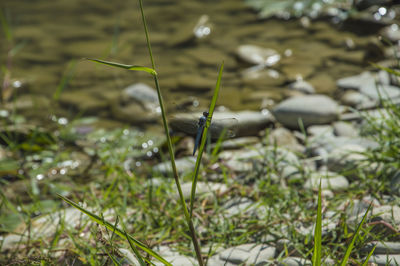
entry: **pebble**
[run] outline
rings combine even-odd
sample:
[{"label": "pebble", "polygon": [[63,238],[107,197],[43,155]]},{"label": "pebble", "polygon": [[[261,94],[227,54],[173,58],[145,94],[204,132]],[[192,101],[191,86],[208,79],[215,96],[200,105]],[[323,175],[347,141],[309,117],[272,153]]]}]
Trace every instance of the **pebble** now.
[{"label": "pebble", "polygon": [[351,123],[339,121],[338,122],[334,122],[333,127],[333,131],[336,136],[352,137],[356,137],[360,134],[358,134],[358,129],[356,129]]},{"label": "pebble", "polygon": [[297,129],[299,128],[299,118],[305,127],[312,125],[324,124],[328,124],[334,121],[338,118],[339,108],[336,102],[327,96],[323,95],[309,95],[290,98],[280,103],[273,109],[273,113],[278,121],[286,127]]},{"label": "pebble", "polygon": [[[179,174],[187,173],[194,170],[195,165],[196,161],[196,158],[192,156],[188,156],[190,157],[186,157],[175,159],[175,162],[178,173]],[[154,172],[158,172],[164,175],[168,175],[168,174],[172,173],[171,161],[166,161],[153,166],[153,170]]]},{"label": "pebble", "polygon": [[302,92],[306,94],[311,94],[315,93],[315,89],[311,84],[307,82],[302,79],[300,79],[289,85],[289,89]]},{"label": "pebble", "polygon": [[274,258],[276,248],[263,244],[250,243],[229,248],[219,253],[219,259],[222,263],[218,265],[226,265],[225,262],[233,263],[231,264],[235,265],[239,265],[245,263],[251,265],[264,265],[270,262],[270,259]]},{"label": "pebble", "polygon": [[304,184],[304,188],[307,189],[318,189],[321,180],[321,189],[329,189],[333,191],[342,191],[348,188],[349,187],[349,183],[347,179],[343,176],[333,172],[325,171],[327,172],[314,172],[310,174],[310,176]]},{"label": "pebble", "polygon": [[372,255],[369,260],[368,262],[371,263],[375,263],[379,266],[398,266],[400,263],[400,255],[398,254],[380,254],[378,255]]},{"label": "pebble", "polygon": [[274,50],[269,48],[265,48],[253,45],[242,45],[237,48],[237,54],[240,59],[247,63],[255,65],[268,66],[272,66],[276,64],[281,58],[281,57],[278,52]]}]

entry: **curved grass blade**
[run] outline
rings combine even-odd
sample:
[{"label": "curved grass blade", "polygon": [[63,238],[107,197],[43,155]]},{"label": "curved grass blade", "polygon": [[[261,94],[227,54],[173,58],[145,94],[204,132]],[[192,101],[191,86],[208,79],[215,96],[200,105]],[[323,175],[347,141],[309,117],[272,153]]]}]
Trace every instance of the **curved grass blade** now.
[{"label": "curved grass blade", "polygon": [[119,63],[101,60],[100,59],[96,59],[86,58],[87,60],[101,64],[124,69],[136,71],[143,71],[148,73],[154,76],[157,76],[157,72],[152,68],[144,67],[145,66],[131,65],[127,65]]},{"label": "curved grass blade", "polygon": [[152,250],[150,249],[144,244],[134,238],[128,234],[125,233],[111,224],[105,221],[100,217],[93,213],[83,208],[74,202],[66,198],[59,194],[58,195],[59,197],[66,202],[80,211],[84,213],[97,223],[106,227],[107,229],[112,230],[118,235],[123,238],[124,238],[128,237],[133,244],[166,265],[171,266],[173,265],[167,261],[158,254]]},{"label": "curved grass blade", "polygon": [[194,174],[192,184],[190,202],[190,217],[192,217],[193,211],[193,207],[195,198],[196,188],[198,177],[199,170],[203,152],[204,148],[207,138],[207,133],[209,128],[211,124],[212,117],[216,104],[220,88],[221,79],[224,66],[224,62],[223,61],[220,67],[216,85],[213,96],[208,113],[207,121],[202,134],[201,144],[200,145],[196,162]]},{"label": "curved grass blade", "polygon": [[318,199],[317,216],[315,228],[314,237],[314,249],[312,259],[312,265],[314,266],[321,265],[321,250],[322,242],[321,244],[322,232],[322,217],[321,196],[321,179],[320,182],[318,194]]},{"label": "curved grass blade", "polygon": [[359,224],[355,232],[349,245],[346,250],[345,255],[342,260],[340,264],[340,266],[344,266],[347,265],[347,262],[349,258],[355,242],[359,235],[362,227],[366,220],[368,213],[370,210],[372,206],[372,203],[371,203],[364,215],[362,220]]}]

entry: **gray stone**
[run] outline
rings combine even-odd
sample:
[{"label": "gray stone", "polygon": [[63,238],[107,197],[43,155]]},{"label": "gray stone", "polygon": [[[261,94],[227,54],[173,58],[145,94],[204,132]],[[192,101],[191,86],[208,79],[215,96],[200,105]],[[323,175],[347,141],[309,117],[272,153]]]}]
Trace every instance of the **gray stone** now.
[{"label": "gray stone", "polygon": [[342,191],[348,188],[349,184],[348,180],[345,177],[333,172],[327,172],[317,172],[311,173],[309,179],[305,182],[304,187],[306,189],[318,189],[321,180],[321,189],[329,189],[333,191]]},{"label": "gray stone", "polygon": [[369,83],[364,85],[360,87],[360,92],[373,100],[377,100],[376,101],[381,99],[388,100],[400,97],[400,88],[395,86],[389,85],[380,84],[376,85],[375,83]]},{"label": "gray stone", "polygon": [[129,86],[124,89],[123,90],[121,94],[121,100],[123,104],[129,103],[132,100],[144,105],[147,109],[151,109],[156,108],[159,106],[158,95],[155,89],[154,89],[146,84],[142,83],[136,83]]},{"label": "gray stone", "polygon": [[312,265],[312,262],[309,260],[298,257],[287,257],[278,263],[279,266],[305,266]]},{"label": "gray stone", "polygon": [[368,84],[375,84],[375,79],[373,75],[369,72],[364,72],[358,75],[347,77],[337,80],[336,84],[340,89],[347,90],[359,90],[363,85]]},{"label": "gray stone", "polygon": [[330,125],[315,125],[307,128],[307,133],[312,136],[312,139],[318,138],[322,138],[333,137],[334,135],[333,131],[333,127]]},{"label": "gray stone", "polygon": [[400,255],[395,255],[392,254],[388,255],[372,255],[369,260],[369,263],[375,263],[379,266],[396,266],[400,265]]},{"label": "gray stone", "polygon": [[336,148],[330,151],[328,157],[327,165],[330,170],[335,172],[339,172],[347,169],[351,169],[358,166],[361,162],[366,160],[367,156],[363,153],[367,150],[363,146],[356,144],[344,144],[344,145]]},{"label": "gray stone", "polygon": [[358,129],[357,129],[350,123],[340,121],[333,123],[334,134],[337,136],[353,137],[357,137],[359,135],[358,133]]},{"label": "gray stone", "polygon": [[125,121],[132,123],[144,123],[153,122],[160,117],[161,113],[159,106],[158,98],[157,93],[153,88],[145,84],[141,83],[136,83],[124,89],[121,93],[118,99],[113,101],[111,107],[112,115],[116,118],[120,120]]},{"label": "gray stone", "polygon": [[279,104],[274,108],[273,113],[278,121],[286,127],[295,129],[299,128],[299,120],[301,119],[304,126],[307,127],[311,125],[328,124],[336,120],[338,116],[339,110],[337,103],[329,97],[322,95],[310,95],[306,96],[302,96],[298,97],[290,98],[284,101]]},{"label": "gray stone", "polygon": [[383,242],[373,241],[364,246],[362,250],[365,252],[369,252],[373,249],[372,248],[376,246],[375,251],[374,249],[374,254],[400,254],[400,242]]},{"label": "gray stone", "polygon": [[[177,170],[180,174],[189,172],[193,170],[194,170],[196,159],[195,157],[190,156],[188,157],[180,158],[175,160]],[[172,173],[171,162],[169,161],[165,161],[154,166],[153,169],[154,172],[158,172],[164,175],[166,175],[170,173]]]},{"label": "gray stone", "polygon": [[382,220],[390,224],[400,225],[400,207],[396,206],[384,205],[381,206],[373,208],[371,213],[374,217],[374,220]]},{"label": "gray stone", "polygon": [[357,91],[355,91],[349,90],[344,93],[341,98],[341,102],[346,105],[357,108],[361,108],[365,106],[368,106],[374,104],[374,101],[372,100],[367,96]]},{"label": "gray stone", "polygon": [[[227,191],[228,187],[224,184],[220,183],[204,182],[197,182],[196,193],[196,197],[203,196],[204,198],[204,194],[210,195],[209,196],[209,198],[213,198],[214,193],[215,194],[221,194]],[[191,195],[192,183],[193,182],[188,182],[181,185],[182,192],[185,199],[189,199]],[[175,198],[179,199],[179,194],[177,193]]]},{"label": "gray stone", "polygon": [[242,245],[229,248],[221,252],[219,255],[220,260],[229,262],[235,264],[239,264],[244,263],[254,265],[265,265],[274,257],[275,253],[275,247],[271,247],[267,245],[262,244],[256,245],[258,244],[246,244]]},{"label": "gray stone", "polygon": [[399,196],[400,196],[400,171],[397,171],[393,176],[390,181],[390,188],[393,194]]},{"label": "gray stone", "polygon": [[[257,135],[259,131],[265,128],[273,123],[274,119],[271,113],[267,112],[262,113],[253,111],[243,111],[239,112],[214,112],[212,120],[212,124],[209,131],[212,139],[218,139],[224,130],[235,137]],[[198,127],[197,126],[198,120],[202,113],[180,113],[172,116],[169,121],[171,126],[174,130],[180,131],[193,136],[196,135]]]},{"label": "gray stone", "polygon": [[224,215],[227,217],[231,217],[240,214],[248,212],[254,210],[254,202],[251,200],[247,198],[237,198],[229,201],[225,203],[223,207],[224,211]]},{"label": "gray stone", "polygon": [[253,45],[242,45],[238,47],[237,52],[238,57],[242,60],[250,64],[266,66],[270,66],[274,65],[279,61],[281,57],[278,52],[274,50],[269,48],[265,48]]},{"label": "gray stone", "polygon": [[295,152],[303,152],[305,148],[301,145],[300,145],[296,138],[292,133],[292,132],[285,128],[281,127],[282,128],[277,128],[273,130],[269,133],[268,138],[269,144],[274,145],[276,144],[277,146],[282,147]]},{"label": "gray stone", "polygon": [[315,93],[315,88],[309,83],[301,79],[300,79],[289,85],[289,89],[296,90],[294,91],[299,91],[306,94],[311,94]]},{"label": "gray stone", "polygon": [[387,26],[385,27],[380,30],[380,34],[386,39],[389,40],[394,43],[398,42],[400,39],[400,28],[398,24],[393,24],[389,26]]}]

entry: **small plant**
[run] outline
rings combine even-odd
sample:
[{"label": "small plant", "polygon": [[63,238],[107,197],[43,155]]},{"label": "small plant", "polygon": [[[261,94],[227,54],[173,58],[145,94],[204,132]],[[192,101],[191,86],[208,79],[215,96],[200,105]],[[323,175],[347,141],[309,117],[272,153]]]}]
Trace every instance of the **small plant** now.
[{"label": "small plant", "polygon": [[[170,135],[162,96],[157,73],[155,67],[145,16],[144,14],[142,0],[139,0],[140,9],[150,58],[152,67],[151,68],[142,66],[132,65],[128,65],[96,59],[88,59],[90,61],[114,67],[130,70],[147,72],[153,76],[155,85],[157,92],[162,116],[163,124],[167,141],[173,174],[186,221],[189,228],[190,234],[198,262],[200,266],[204,265],[199,244],[193,222],[193,213],[196,191],[196,187],[202,156],[207,138],[207,134],[212,118],[219,92],[223,68],[223,62],[220,68],[218,77],[213,97],[211,102],[205,127],[202,135],[201,142],[198,153],[192,182],[192,186],[190,200],[190,208],[187,207],[182,191],[174,157],[174,151]],[[116,225],[112,225],[93,213],[64,197],[59,195],[63,200],[87,215],[97,223],[105,227],[121,237],[127,239],[133,251],[142,265],[144,264],[143,260],[149,261],[148,259],[142,258],[137,249],[138,248],[162,262],[166,265],[171,265],[167,261],[158,254],[147,247],[147,246],[128,234],[125,230],[118,229]]]}]

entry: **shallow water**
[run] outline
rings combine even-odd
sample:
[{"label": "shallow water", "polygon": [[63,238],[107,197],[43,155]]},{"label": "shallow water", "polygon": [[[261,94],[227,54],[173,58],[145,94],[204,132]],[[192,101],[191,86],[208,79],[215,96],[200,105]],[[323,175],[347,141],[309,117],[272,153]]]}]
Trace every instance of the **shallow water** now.
[{"label": "shallow water", "polygon": [[[178,107],[188,103],[189,109],[202,110],[208,106],[220,63],[225,60],[222,88],[218,104],[233,110],[251,109],[256,110],[269,107],[283,98],[293,94],[286,86],[300,76],[314,86],[317,93],[334,95],[336,91],[335,79],[360,73],[367,68],[366,47],[375,32],[360,35],[323,20],[312,21],[308,28],[298,20],[285,21],[274,19],[263,21],[257,19],[256,13],[244,5],[242,0],[218,1],[205,1],[149,0],[144,3],[156,65],[168,111],[178,111]],[[117,99],[121,90],[132,83],[141,82],[153,85],[151,77],[147,74],[113,69],[91,63],[80,59],[86,57],[99,58],[129,64],[150,66],[138,5],[137,1],[122,1],[102,2],[91,0],[67,0],[52,2],[43,0],[33,1],[4,0],[2,5],[13,32],[14,44],[7,43],[2,34],[0,44],[0,62],[4,65],[8,49],[22,43],[23,47],[11,60],[11,76],[13,80],[21,81],[23,86],[16,90],[17,99],[23,99],[34,102],[26,107],[19,107],[26,115],[41,119],[54,113],[59,116],[93,115],[113,120],[110,113],[111,103]],[[236,54],[237,47],[244,44],[252,44],[277,50],[282,56],[281,62],[272,67],[275,78],[267,77],[250,81],[242,78],[242,72],[249,66],[238,60]],[[208,15],[211,32],[207,37],[190,42],[185,41],[196,23],[202,15]],[[58,87],[63,89],[59,102],[52,100]]]}]

